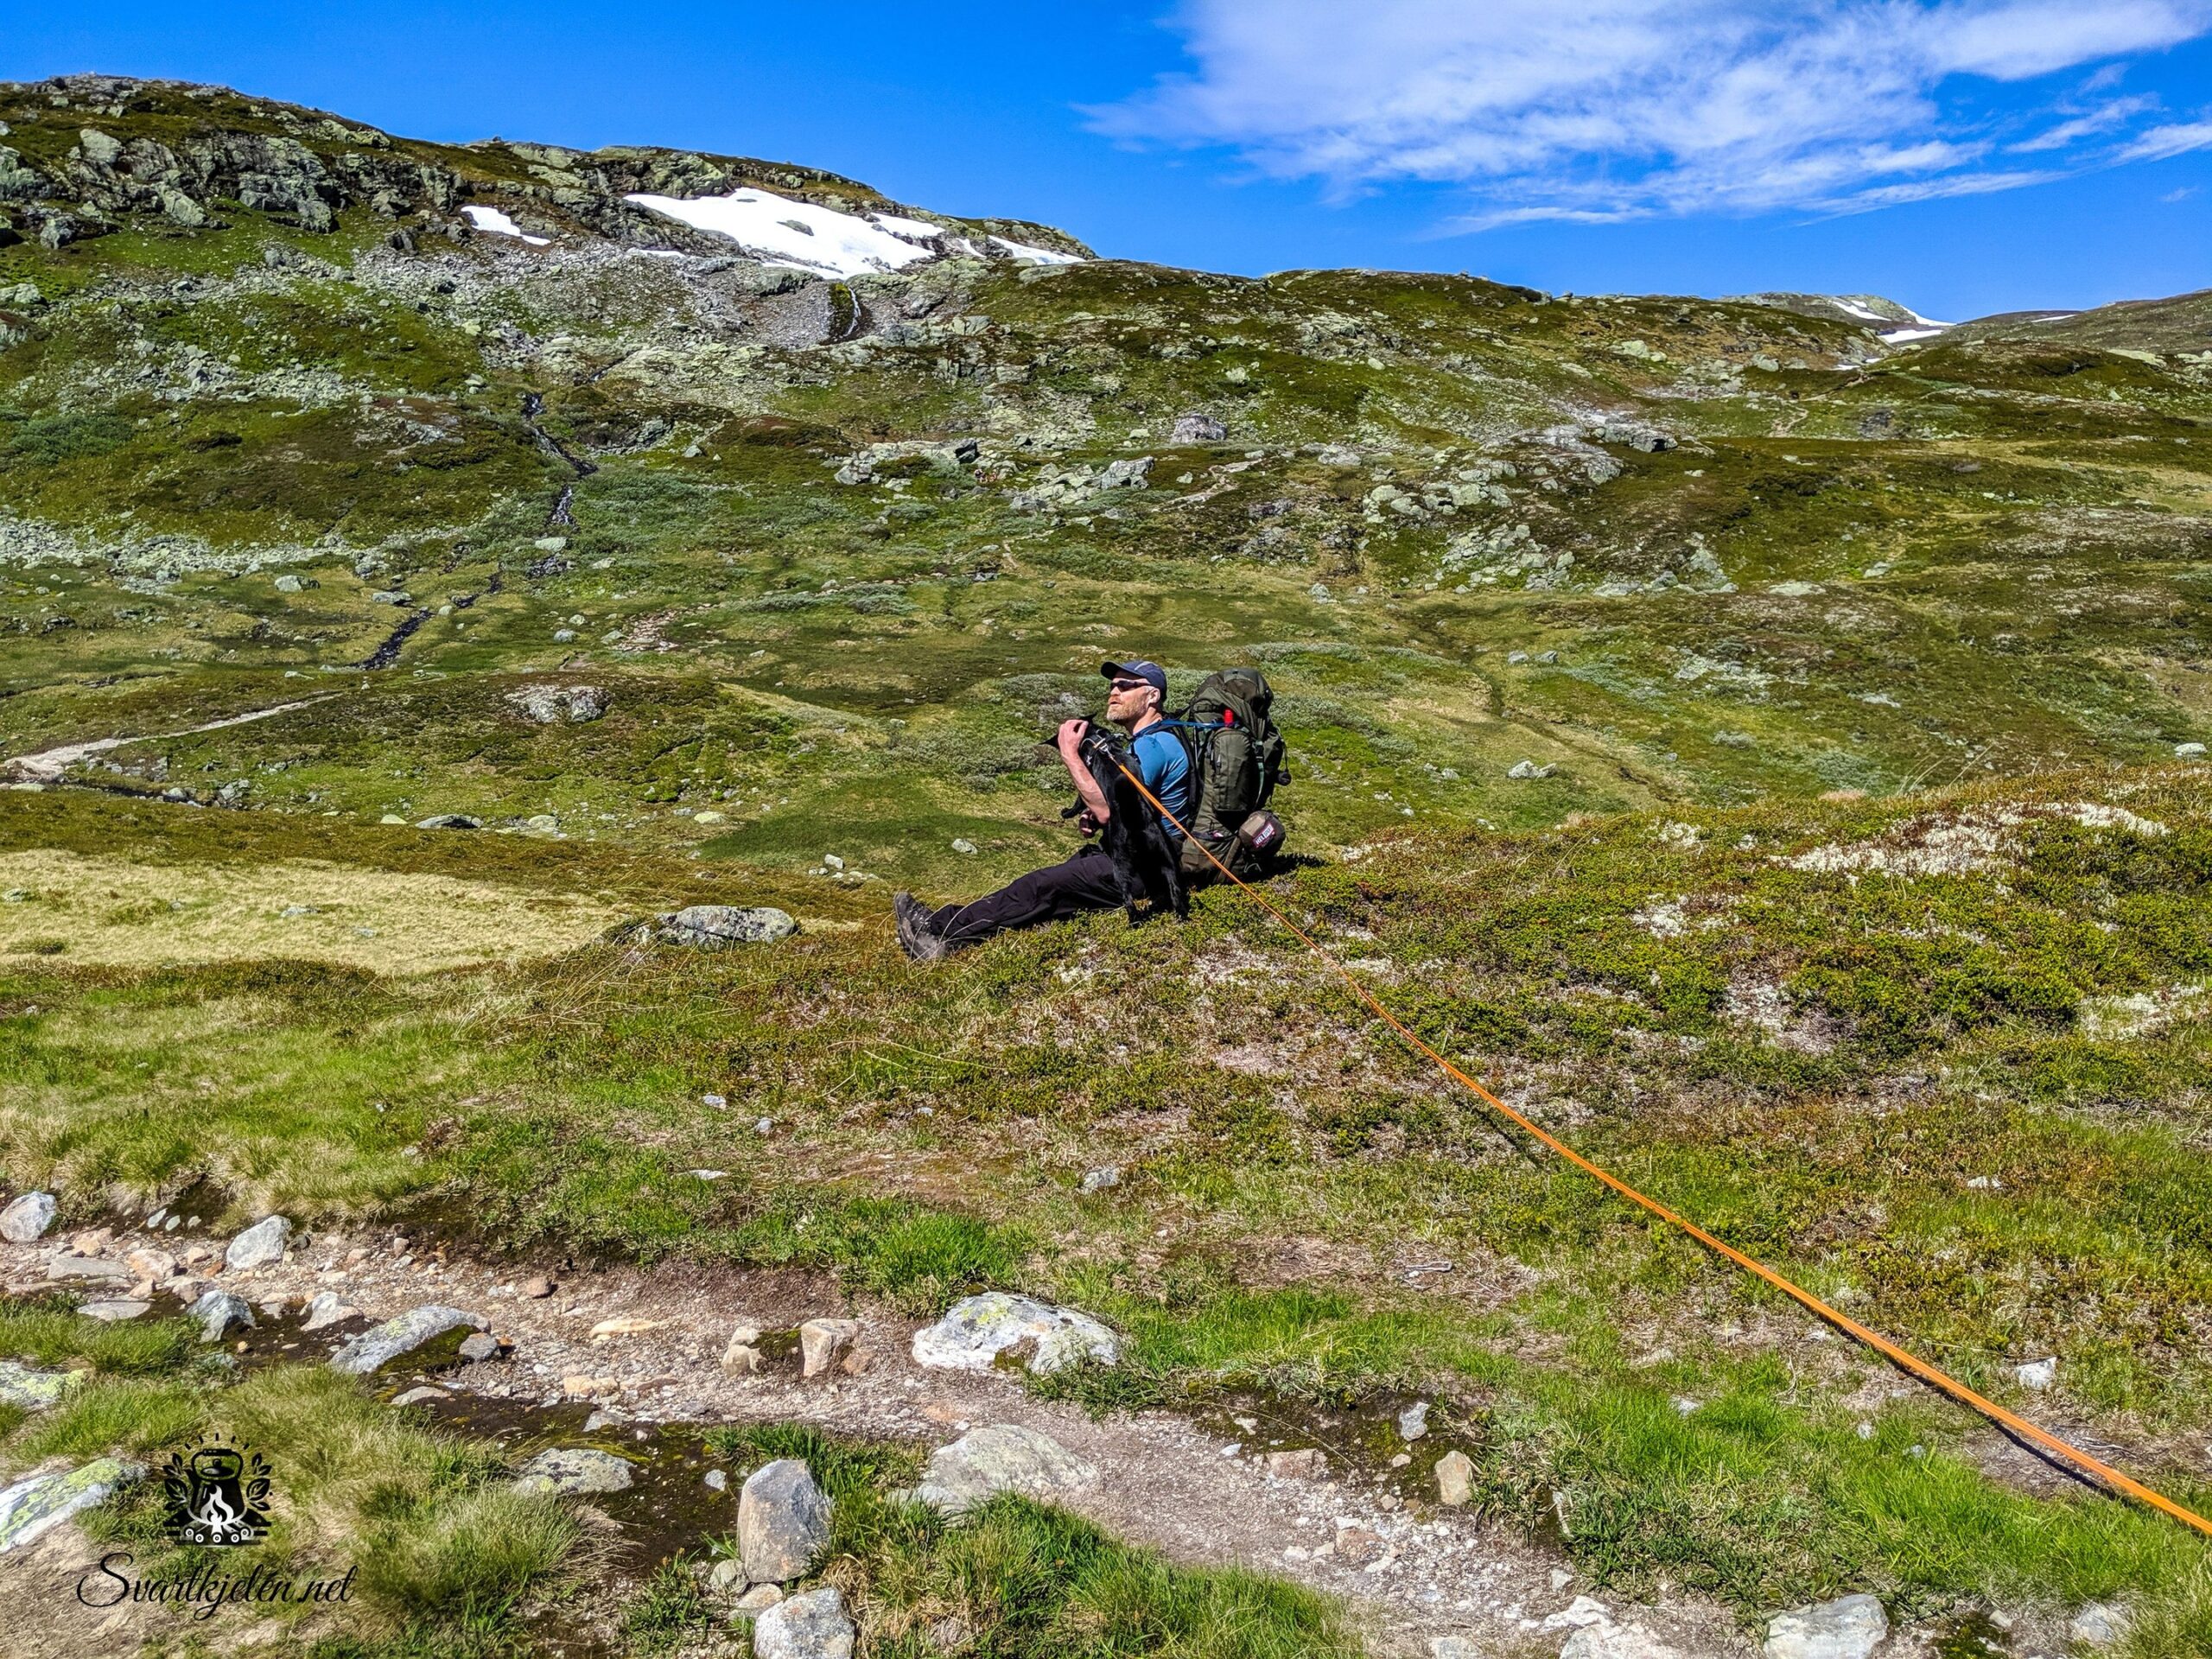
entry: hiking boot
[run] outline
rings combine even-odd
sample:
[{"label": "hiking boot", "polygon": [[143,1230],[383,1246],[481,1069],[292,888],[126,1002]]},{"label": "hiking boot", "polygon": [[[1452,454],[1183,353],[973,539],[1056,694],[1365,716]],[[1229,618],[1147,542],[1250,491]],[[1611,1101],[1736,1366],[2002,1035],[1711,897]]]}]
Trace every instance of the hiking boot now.
[{"label": "hiking boot", "polygon": [[920,963],[938,960],[947,955],[948,944],[931,925],[931,912],[907,892],[899,891],[893,898],[896,935],[902,950],[910,959]]}]

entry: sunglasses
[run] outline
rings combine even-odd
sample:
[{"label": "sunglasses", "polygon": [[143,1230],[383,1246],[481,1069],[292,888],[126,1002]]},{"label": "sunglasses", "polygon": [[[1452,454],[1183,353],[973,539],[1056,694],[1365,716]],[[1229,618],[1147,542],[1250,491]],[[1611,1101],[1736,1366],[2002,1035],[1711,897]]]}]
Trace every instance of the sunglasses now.
[{"label": "sunglasses", "polygon": [[1109,682],[1109,689],[1114,691],[1123,691],[1141,687],[1149,687],[1150,682],[1141,679],[1130,678],[1127,679],[1115,679]]}]

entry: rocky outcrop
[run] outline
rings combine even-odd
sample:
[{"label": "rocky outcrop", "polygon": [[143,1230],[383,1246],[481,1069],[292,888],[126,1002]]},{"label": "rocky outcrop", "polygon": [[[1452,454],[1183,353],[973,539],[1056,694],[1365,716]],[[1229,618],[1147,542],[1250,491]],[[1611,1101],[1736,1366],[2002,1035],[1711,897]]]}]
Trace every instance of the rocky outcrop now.
[{"label": "rocky outcrop", "polygon": [[1874,1595],[1861,1593],[1785,1611],[1770,1619],[1762,1650],[1765,1659],[1867,1659],[1888,1636],[1889,1624],[1882,1602]]},{"label": "rocky outcrop", "polygon": [[797,922],[786,912],[775,907],[702,905],[624,925],[609,934],[610,942],[657,942],[708,949],[721,949],[744,944],[776,943],[798,932]]},{"label": "rocky outcrop", "polygon": [[539,1452],[523,1465],[513,1484],[516,1490],[528,1493],[581,1494],[612,1492],[626,1490],[634,1483],[632,1469],[627,1460],[591,1447],[551,1447]]}]

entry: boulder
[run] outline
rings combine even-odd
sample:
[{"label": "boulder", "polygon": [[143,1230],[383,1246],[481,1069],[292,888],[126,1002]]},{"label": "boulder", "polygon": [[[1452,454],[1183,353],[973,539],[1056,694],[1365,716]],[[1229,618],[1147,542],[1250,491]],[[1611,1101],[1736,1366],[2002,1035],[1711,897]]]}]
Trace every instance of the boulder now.
[{"label": "boulder", "polygon": [[796,921],[785,912],[773,907],[702,905],[657,916],[649,925],[652,935],[662,942],[709,949],[721,949],[741,944],[776,943],[798,931]]},{"label": "boulder", "polygon": [[749,1581],[781,1582],[803,1575],[828,1539],[831,1507],[803,1461],[787,1459],[772,1461],[749,1476],[741,1490],[737,1532],[741,1556]]},{"label": "boulder", "polygon": [[293,1224],[287,1218],[273,1215],[261,1220],[233,1237],[226,1252],[225,1262],[227,1270],[238,1272],[282,1262]]},{"label": "boulder", "polygon": [[27,1243],[41,1238],[52,1225],[58,1207],[54,1195],[41,1192],[22,1193],[0,1211],[0,1237],[12,1243]]},{"label": "boulder", "polygon": [[566,1494],[605,1493],[627,1490],[633,1481],[631,1465],[625,1459],[590,1447],[552,1447],[541,1452],[524,1464],[512,1484],[517,1491]]},{"label": "boulder", "polygon": [[[334,1352],[329,1363],[333,1369],[352,1375],[372,1375],[404,1357],[420,1363],[426,1357],[421,1351],[458,1331],[480,1329],[486,1322],[479,1316],[448,1306],[429,1305],[418,1306],[351,1338]],[[458,1350],[459,1339],[455,1338],[452,1347]]]},{"label": "boulder", "polygon": [[1002,1424],[977,1427],[933,1453],[912,1497],[947,1514],[957,1514],[982,1503],[997,1493],[1010,1491],[1040,1498],[1088,1487],[1098,1480],[1098,1469],[1040,1431],[1018,1425]]},{"label": "boulder", "polygon": [[855,1630],[843,1606],[841,1592],[836,1587],[825,1587],[786,1599],[760,1612],[753,1627],[752,1647],[755,1659],[852,1659]]},{"label": "boulder", "polygon": [[816,1319],[804,1322],[798,1331],[803,1357],[802,1376],[810,1378],[830,1372],[850,1349],[860,1331],[859,1321],[843,1319]]},{"label": "boulder", "polygon": [[55,1526],[105,1501],[117,1489],[143,1474],[142,1467],[111,1458],[99,1458],[73,1470],[32,1476],[0,1491],[0,1554],[29,1544]]},{"label": "boulder", "polygon": [[482,828],[480,820],[469,815],[456,813],[442,813],[432,815],[416,822],[415,827],[426,830],[474,830]]},{"label": "boulder", "polygon": [[240,1296],[226,1291],[211,1289],[204,1293],[190,1307],[188,1315],[200,1325],[203,1342],[222,1341],[235,1330],[255,1327],[256,1322],[250,1305]]},{"label": "boulder", "polygon": [[67,1389],[81,1380],[81,1373],[42,1371],[10,1360],[0,1360],[0,1406],[10,1406],[30,1412],[54,1405]]},{"label": "boulder", "polygon": [[1145,487],[1154,462],[1150,456],[1113,461],[1105,467],[1098,478],[1098,487],[1102,490]]},{"label": "boulder", "polygon": [[1227,436],[1227,430],[1222,423],[1201,413],[1191,412],[1178,417],[1171,434],[1171,442],[1185,444],[1223,442]]},{"label": "boulder", "polygon": [[992,1292],[966,1298],[953,1306],[938,1322],[917,1332],[912,1338],[912,1357],[925,1368],[988,1371],[1003,1353],[1023,1358],[1028,1370],[1041,1376],[1085,1359],[1110,1365],[1119,1359],[1118,1338],[1104,1325],[1083,1313],[1007,1293]]},{"label": "boulder", "polygon": [[508,694],[505,701],[524,718],[536,724],[584,723],[601,718],[608,706],[607,693],[600,687],[586,684],[532,685]]},{"label": "boulder", "polygon": [[1783,1612],[1770,1621],[1762,1650],[1766,1659],[1867,1659],[1887,1637],[1889,1624],[1881,1601],[1872,1594],[1859,1593]]}]

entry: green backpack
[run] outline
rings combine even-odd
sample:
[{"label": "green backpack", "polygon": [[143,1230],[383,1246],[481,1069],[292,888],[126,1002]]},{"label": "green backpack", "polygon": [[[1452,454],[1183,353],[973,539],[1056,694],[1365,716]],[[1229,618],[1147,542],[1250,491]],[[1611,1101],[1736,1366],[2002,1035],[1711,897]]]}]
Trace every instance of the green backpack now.
[{"label": "green backpack", "polygon": [[[1241,874],[1260,864],[1281,842],[1281,826],[1265,809],[1276,786],[1289,782],[1284,740],[1271,719],[1273,692],[1264,675],[1255,669],[1240,668],[1218,671],[1206,677],[1188,705],[1169,722],[1187,753],[1192,787],[1186,824],[1193,839]],[[1182,859],[1186,870],[1210,873],[1212,866],[1195,848],[1186,847]]]}]

